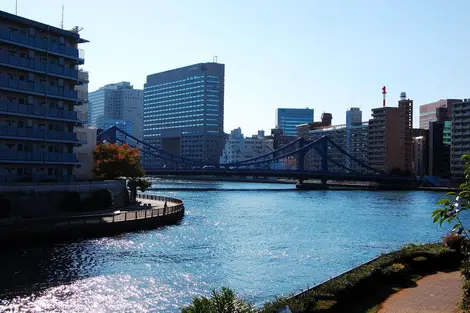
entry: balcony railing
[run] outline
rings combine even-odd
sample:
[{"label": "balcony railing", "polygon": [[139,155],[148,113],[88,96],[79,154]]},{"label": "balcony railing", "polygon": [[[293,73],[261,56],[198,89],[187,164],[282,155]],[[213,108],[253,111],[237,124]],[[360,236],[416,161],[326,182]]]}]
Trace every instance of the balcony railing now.
[{"label": "balcony railing", "polygon": [[64,55],[75,59],[82,58],[79,54],[79,49],[60,44],[47,39],[43,39],[39,36],[28,36],[28,35],[10,31],[8,28],[0,27],[0,39],[8,40],[14,42],[21,44],[48,51]]},{"label": "balcony railing", "polygon": [[30,70],[34,70],[46,73],[60,75],[60,76],[69,77],[72,79],[79,79],[79,71],[74,68],[69,68],[53,64],[42,63],[39,59],[31,59],[15,56],[9,55],[7,51],[2,51],[0,54],[0,63],[4,63],[23,68]]},{"label": "balcony railing", "polygon": [[31,128],[22,128],[7,126],[0,126],[0,137],[8,136],[9,137],[19,137],[36,139],[41,140],[48,140],[67,141],[78,142],[75,132],[55,131],[47,131],[43,129]]},{"label": "balcony railing", "polygon": [[47,117],[57,119],[69,120],[71,121],[82,122],[78,119],[78,115],[76,111],[53,109],[47,108],[41,105],[29,105],[19,104],[4,102],[0,102],[0,111],[28,115],[32,115],[40,117]]},{"label": "balcony railing", "polygon": [[30,152],[11,150],[0,150],[0,161],[27,161],[36,162],[61,163],[65,162],[69,163],[78,162],[74,153],[64,153],[50,152],[46,152],[28,151]]},{"label": "balcony railing", "polygon": [[77,181],[75,177],[71,175],[24,175],[8,174],[0,173],[0,183],[6,183],[29,182],[42,182],[46,181],[61,182],[72,182]]},{"label": "balcony railing", "polygon": [[27,81],[23,81],[9,78],[4,76],[0,76],[0,87],[15,89],[34,93],[45,94],[49,96],[55,96],[75,101],[79,100],[77,91],[72,89],[62,87],[52,86],[48,86],[35,82]]}]

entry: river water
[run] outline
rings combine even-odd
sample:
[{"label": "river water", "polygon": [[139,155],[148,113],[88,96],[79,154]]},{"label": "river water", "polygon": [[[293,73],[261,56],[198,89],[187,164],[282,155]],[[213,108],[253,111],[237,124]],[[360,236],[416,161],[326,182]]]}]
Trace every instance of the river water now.
[{"label": "river water", "polygon": [[185,201],[186,215],[180,224],[157,229],[104,238],[2,252],[0,260],[0,311],[65,312],[177,312],[195,296],[207,295],[212,288],[231,287],[247,300],[257,304],[316,284],[380,254],[397,248],[407,243],[420,243],[440,240],[445,231],[431,221],[431,213],[442,193],[419,191],[296,191],[292,185],[257,183],[168,181],[160,181],[153,186],[161,190],[153,193],[180,198]]}]

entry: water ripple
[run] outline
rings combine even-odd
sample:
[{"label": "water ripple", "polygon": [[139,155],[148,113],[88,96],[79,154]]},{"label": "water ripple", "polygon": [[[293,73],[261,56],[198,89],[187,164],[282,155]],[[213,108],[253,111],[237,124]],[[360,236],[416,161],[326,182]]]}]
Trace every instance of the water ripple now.
[{"label": "water ripple", "polygon": [[[381,253],[389,251],[409,242],[425,242],[439,240],[445,230],[433,224],[430,215],[442,194],[427,192],[317,191],[305,192],[272,192],[271,189],[293,189],[292,185],[207,182],[160,182],[155,188],[172,188],[173,190],[159,193],[185,199],[186,216],[179,225],[74,243],[7,251],[0,259],[0,311],[29,312],[177,312],[195,296],[207,295],[211,289],[223,286],[233,287],[246,299],[258,304],[277,296],[300,290],[338,274]],[[186,192],[180,188],[188,185],[192,188],[212,190]],[[253,190],[249,192],[239,192],[243,189]]]}]

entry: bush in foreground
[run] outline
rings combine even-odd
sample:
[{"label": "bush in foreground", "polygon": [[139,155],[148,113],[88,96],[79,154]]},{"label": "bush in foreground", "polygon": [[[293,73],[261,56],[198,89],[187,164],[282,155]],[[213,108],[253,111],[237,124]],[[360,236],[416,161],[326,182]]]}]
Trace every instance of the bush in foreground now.
[{"label": "bush in foreground", "polygon": [[187,307],[182,309],[181,313],[253,313],[257,312],[253,305],[245,303],[244,301],[237,297],[231,289],[223,287],[220,291],[212,290],[210,298],[204,297],[198,298],[194,298],[191,304]]}]

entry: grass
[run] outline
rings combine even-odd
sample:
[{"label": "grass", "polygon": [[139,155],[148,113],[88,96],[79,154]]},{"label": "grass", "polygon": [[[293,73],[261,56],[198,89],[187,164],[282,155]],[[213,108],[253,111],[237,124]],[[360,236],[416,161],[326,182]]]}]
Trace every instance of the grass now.
[{"label": "grass", "polygon": [[391,294],[403,288],[416,285],[415,281],[423,275],[448,268],[457,268],[460,261],[460,255],[454,250],[445,247],[441,244],[425,244],[423,245],[408,245],[397,251],[383,255],[371,263],[360,266],[349,272],[326,282],[316,288],[302,298],[279,298],[264,305],[261,312],[266,313],[273,313],[275,309],[287,304],[291,307],[292,312],[335,312],[368,313],[378,312],[381,303]]}]

